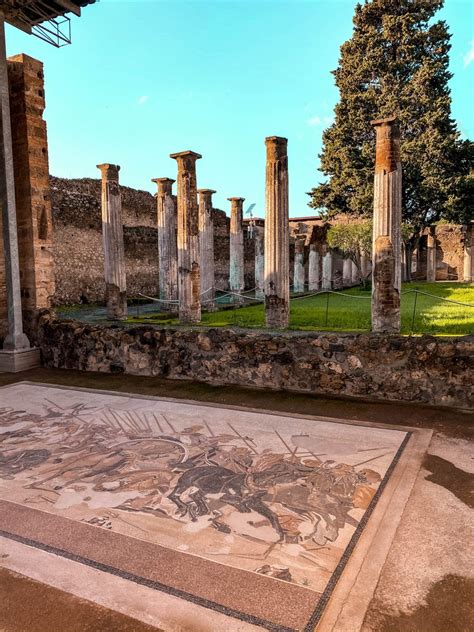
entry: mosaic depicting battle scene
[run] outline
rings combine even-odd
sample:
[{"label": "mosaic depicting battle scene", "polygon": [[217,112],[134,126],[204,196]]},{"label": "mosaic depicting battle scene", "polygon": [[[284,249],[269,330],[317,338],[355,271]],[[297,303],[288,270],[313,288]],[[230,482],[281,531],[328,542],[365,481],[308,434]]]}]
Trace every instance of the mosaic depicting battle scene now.
[{"label": "mosaic depicting battle scene", "polygon": [[164,401],[22,384],[0,389],[0,497],[9,500],[216,561],[291,582],[319,591],[324,589],[406,434],[393,430],[295,418]]}]

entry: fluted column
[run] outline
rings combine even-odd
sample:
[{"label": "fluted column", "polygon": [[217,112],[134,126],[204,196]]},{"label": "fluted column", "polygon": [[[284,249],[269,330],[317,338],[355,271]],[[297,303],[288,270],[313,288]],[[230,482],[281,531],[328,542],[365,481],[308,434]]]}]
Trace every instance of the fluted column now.
[{"label": "fluted column", "polygon": [[343,261],[343,287],[347,287],[351,286],[352,282],[352,262],[349,258],[345,258]]},{"label": "fluted column", "polygon": [[201,158],[201,155],[192,151],[177,152],[169,156],[176,160],[178,165],[177,188],[177,231],[178,265],[179,313],[180,323],[195,323],[201,321],[201,309],[200,294],[201,290],[200,273],[199,214],[197,196],[196,171],[196,160]]},{"label": "fluted column", "polygon": [[333,255],[332,251],[328,249],[325,253],[323,257],[322,266],[322,290],[331,290],[333,287]]},{"label": "fluted column", "polygon": [[305,240],[303,239],[297,239],[295,243],[294,268],[294,276],[293,289],[295,293],[299,293],[304,292],[305,286],[304,250]]},{"label": "fluted column", "polygon": [[474,280],[473,269],[473,252],[474,246],[473,242],[474,236],[474,224],[473,224],[463,227],[464,238],[463,241],[464,250],[463,265],[463,282],[471,282]]},{"label": "fluted column", "polygon": [[426,280],[429,282],[434,282],[436,279],[436,240],[434,235],[430,232],[427,236],[427,259]]},{"label": "fluted column", "polygon": [[274,136],[266,138],[266,208],[265,231],[265,299],[266,325],[272,328],[283,328],[288,326],[289,316],[289,209],[287,139]]},{"label": "fluted column", "polygon": [[320,256],[315,243],[311,243],[310,246],[308,261],[308,289],[311,291],[318,291],[320,288]]},{"label": "fluted column", "polygon": [[255,297],[263,300],[265,295],[264,286],[265,282],[264,265],[264,227],[260,226],[254,226],[253,230],[255,250]]},{"label": "fluted column", "polygon": [[15,192],[15,185],[13,167],[13,153],[11,129],[10,104],[4,25],[4,19],[0,13],[0,205],[2,214],[4,254],[5,258],[5,279],[7,310],[8,332],[3,343],[3,350],[12,352],[30,349],[29,341],[23,330],[20,278],[19,257]]},{"label": "fluted column", "polygon": [[119,174],[120,166],[106,163],[96,166],[101,171],[102,181],[102,229],[104,253],[105,296],[107,313],[107,318],[113,320],[122,320],[127,318],[126,273],[123,234],[122,208],[121,197],[119,183]]},{"label": "fluted column", "polygon": [[400,157],[400,133],[397,119],[393,116],[372,122],[376,132],[376,156],[375,163],[372,268],[372,330],[379,332],[400,332],[401,249],[402,175]]},{"label": "fluted column", "polygon": [[236,197],[227,198],[231,203],[230,236],[229,276],[229,284],[230,292],[235,293],[233,298],[234,303],[238,303],[242,300],[239,296],[235,296],[235,294],[240,295],[244,289],[244,248],[243,225],[243,203],[246,198]]},{"label": "fluted column", "polygon": [[359,284],[360,282],[360,274],[357,266],[352,260],[351,262],[351,281],[353,285]]},{"label": "fluted column", "polygon": [[214,257],[214,226],[212,216],[212,196],[216,191],[209,189],[199,189],[199,225],[200,247],[201,287],[201,302],[203,307],[210,311],[215,309],[215,280]]},{"label": "fluted column", "polygon": [[[158,244],[159,279],[159,296],[162,301],[178,301],[178,277],[177,272],[178,268],[177,257],[176,224],[176,206],[174,197],[172,194],[172,186],[175,180],[168,178],[158,178],[151,181],[156,183],[158,188],[157,197],[157,222]],[[165,307],[171,309],[173,303],[167,303]]]}]

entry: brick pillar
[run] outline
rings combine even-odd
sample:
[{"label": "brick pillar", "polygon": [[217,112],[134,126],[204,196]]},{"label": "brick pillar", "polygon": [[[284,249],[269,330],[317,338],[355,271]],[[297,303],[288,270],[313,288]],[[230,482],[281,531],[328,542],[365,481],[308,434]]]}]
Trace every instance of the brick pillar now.
[{"label": "brick pillar", "polygon": [[372,269],[372,330],[378,332],[400,332],[401,249],[401,225],[402,179],[400,156],[400,134],[396,116],[372,122],[376,132],[376,151],[374,185],[374,199]]},{"label": "brick pillar", "polygon": [[201,298],[202,306],[211,311],[215,309],[215,274],[214,251],[214,225],[212,215],[212,196],[216,191],[209,189],[199,189],[199,220],[200,254],[201,286]]},{"label": "brick pillar", "polygon": [[30,348],[29,341],[23,331],[20,280],[20,273],[17,228],[14,170],[14,160],[12,146],[12,136],[8,76],[6,53],[4,23],[3,18],[0,14],[0,178],[1,232],[0,247],[1,251],[0,272],[0,336],[4,337],[3,349],[6,353],[0,361],[2,367],[8,352],[21,352]]},{"label": "brick pillar", "polygon": [[23,316],[27,319],[31,318],[38,309],[50,307],[55,285],[52,245],[53,234],[49,176],[48,151],[46,123],[43,119],[45,104],[43,70],[43,63],[23,54],[9,58],[8,66],[14,169],[21,285]]},{"label": "brick pillar", "polygon": [[259,299],[263,300],[265,295],[264,288],[265,284],[264,261],[264,227],[256,225],[253,230],[255,249],[255,297]]},{"label": "brick pillar", "polygon": [[200,295],[201,291],[200,268],[199,219],[199,210],[197,196],[196,167],[196,160],[201,158],[201,155],[192,151],[185,151],[172,154],[169,156],[177,161],[178,170],[177,185],[177,195],[178,207],[177,220],[178,230],[177,235],[178,253],[179,318],[181,323],[196,323],[201,321],[201,304]]},{"label": "brick pillar", "polygon": [[327,250],[323,256],[322,267],[322,290],[331,290],[333,287],[333,254],[331,250]]},{"label": "brick pillar", "polygon": [[427,256],[426,279],[428,282],[432,282],[436,281],[436,240],[434,234],[430,231],[427,236]]},{"label": "brick pillar", "polygon": [[289,316],[289,213],[288,178],[287,139],[275,136],[266,138],[266,207],[265,230],[265,301],[266,323],[267,327],[276,328],[283,328],[288,326]]},{"label": "brick pillar", "polygon": [[[237,197],[227,198],[231,203],[230,238],[229,273],[229,284],[230,292],[240,295],[244,289],[244,248],[243,225],[243,203],[246,198]],[[240,303],[242,300],[238,295],[232,297],[234,303]]]},{"label": "brick pillar", "polygon": [[297,239],[295,242],[294,269],[294,278],[293,289],[295,293],[299,293],[304,292],[305,286],[305,279],[304,256],[304,251],[305,239]]},{"label": "brick pillar", "polygon": [[344,287],[348,287],[352,285],[352,262],[350,259],[346,258],[343,261],[343,285]]},{"label": "brick pillar", "polygon": [[126,273],[123,234],[121,194],[119,184],[119,174],[120,166],[106,163],[97,166],[102,176],[102,229],[104,253],[105,296],[107,312],[107,318],[111,320],[122,320],[127,318]]},{"label": "brick pillar", "polygon": [[463,267],[463,282],[473,282],[474,278],[473,266],[474,232],[474,224],[473,224],[463,227],[463,244],[464,248]]},{"label": "brick pillar", "polygon": [[308,262],[308,289],[311,291],[318,291],[320,288],[320,256],[315,243],[311,243],[310,248]]},{"label": "brick pillar", "polygon": [[[172,194],[172,186],[175,180],[168,178],[158,178],[151,181],[156,183],[158,188],[157,197],[157,225],[158,247],[159,281],[159,298],[164,301],[178,301],[178,273],[176,227],[176,205],[174,196]],[[173,303],[164,304],[165,309],[173,309]]]}]

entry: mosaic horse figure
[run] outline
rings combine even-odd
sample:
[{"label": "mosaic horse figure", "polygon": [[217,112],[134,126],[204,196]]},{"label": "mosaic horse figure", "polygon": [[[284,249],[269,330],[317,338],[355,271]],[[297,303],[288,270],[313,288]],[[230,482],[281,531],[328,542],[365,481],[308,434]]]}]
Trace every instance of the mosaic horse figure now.
[{"label": "mosaic horse figure", "polygon": [[[168,498],[175,503],[181,516],[189,515],[192,521],[196,521],[199,516],[210,514],[206,496],[210,494],[221,494],[219,501],[236,508],[240,513],[248,513],[254,511],[267,519],[278,534],[280,543],[285,540],[285,533],[276,515],[263,499],[270,487],[280,483],[290,483],[309,474],[313,469],[301,464],[281,461],[264,470],[250,473],[237,473],[224,467],[208,465],[196,467],[183,473]],[[181,499],[185,493],[188,500]],[[214,523],[217,528],[220,526]]]}]

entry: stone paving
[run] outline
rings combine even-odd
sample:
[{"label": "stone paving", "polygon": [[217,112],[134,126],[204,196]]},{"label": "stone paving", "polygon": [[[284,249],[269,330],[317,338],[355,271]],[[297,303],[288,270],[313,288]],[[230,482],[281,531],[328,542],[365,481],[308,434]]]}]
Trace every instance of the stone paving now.
[{"label": "stone paving", "polygon": [[[8,411],[10,432],[18,433],[23,443],[22,458],[3,458],[2,505],[2,529],[16,535],[0,540],[1,565],[26,576],[85,599],[137,619],[137,631],[146,623],[165,630],[193,630],[314,629],[316,621],[296,619],[317,606],[346,545],[358,528],[351,520],[361,523],[380,487],[407,432],[407,428],[373,428],[368,421],[361,425],[208,406],[77,390],[20,385],[1,390],[1,406],[23,412]],[[348,613],[333,614],[346,580],[352,578],[360,549],[373,566],[380,552],[380,530],[392,541],[391,529],[377,522],[377,508],[347,563],[317,629],[411,630],[410,619],[399,619],[406,627],[397,628],[397,607],[412,609],[435,581],[443,581],[444,556],[441,551],[434,573],[423,567],[424,546],[416,531],[420,502],[425,516],[434,516],[430,530],[439,533],[443,547],[448,543],[436,519],[436,511],[417,494],[407,504],[407,514],[400,526],[412,554],[418,556],[411,603],[404,603],[404,591],[387,592],[387,586],[399,584],[404,547],[396,536],[380,577],[381,564],[366,603],[368,607],[377,581],[381,582],[364,620],[364,607],[357,627],[337,627]],[[270,516],[239,510],[240,499],[232,504],[199,482],[178,494],[184,507],[174,509],[169,493],[183,477],[201,473],[204,466],[212,469],[214,481],[223,469],[233,471],[235,488],[243,469],[247,479],[238,492],[253,503],[258,485],[263,505],[276,515],[284,535],[282,542]],[[147,477],[130,480],[147,468],[157,445],[161,472],[174,477],[150,487]],[[312,506],[313,515],[299,514],[295,510],[303,490]],[[348,512],[337,518],[328,508],[327,501],[340,500]],[[183,462],[180,449],[164,439],[184,445],[189,453]],[[373,450],[375,458],[364,464],[358,456]],[[28,580],[7,576],[5,585],[15,585]],[[310,445],[313,435],[324,448],[323,454]],[[252,559],[258,547],[265,549],[266,559]],[[302,409],[297,403],[312,399],[295,396],[292,410]],[[49,378],[60,377],[61,372],[40,372]],[[420,472],[418,483],[433,489]],[[87,455],[81,442],[96,446]],[[101,381],[117,382],[118,377],[100,376]],[[85,461],[71,464],[71,458],[80,454]],[[126,460],[113,461],[123,448]],[[378,405],[378,419],[389,420]],[[398,503],[395,495],[383,510]],[[34,461],[46,456],[41,450],[52,453],[39,464]],[[320,492],[324,486],[326,504],[324,509]],[[462,572],[458,554],[452,560]],[[338,476],[326,477],[327,466]],[[292,467],[303,468],[296,479]],[[459,446],[451,439],[453,456]],[[120,505],[106,501],[115,495]],[[230,399],[224,388],[219,398]],[[389,447],[384,457],[376,450]],[[249,404],[260,396],[249,394]],[[394,411],[394,422],[404,416]],[[383,491],[378,504],[381,509],[385,495]],[[437,451],[446,455],[438,440]],[[188,582],[189,592],[178,582]],[[459,504],[466,497],[461,488]],[[311,537],[309,526],[318,527]],[[203,457],[212,465],[199,464]],[[216,584],[214,568],[220,569]],[[364,565],[355,571],[363,576]],[[180,471],[180,464],[193,465]],[[158,590],[161,599],[150,596]],[[137,584],[136,577],[148,580]]]}]

